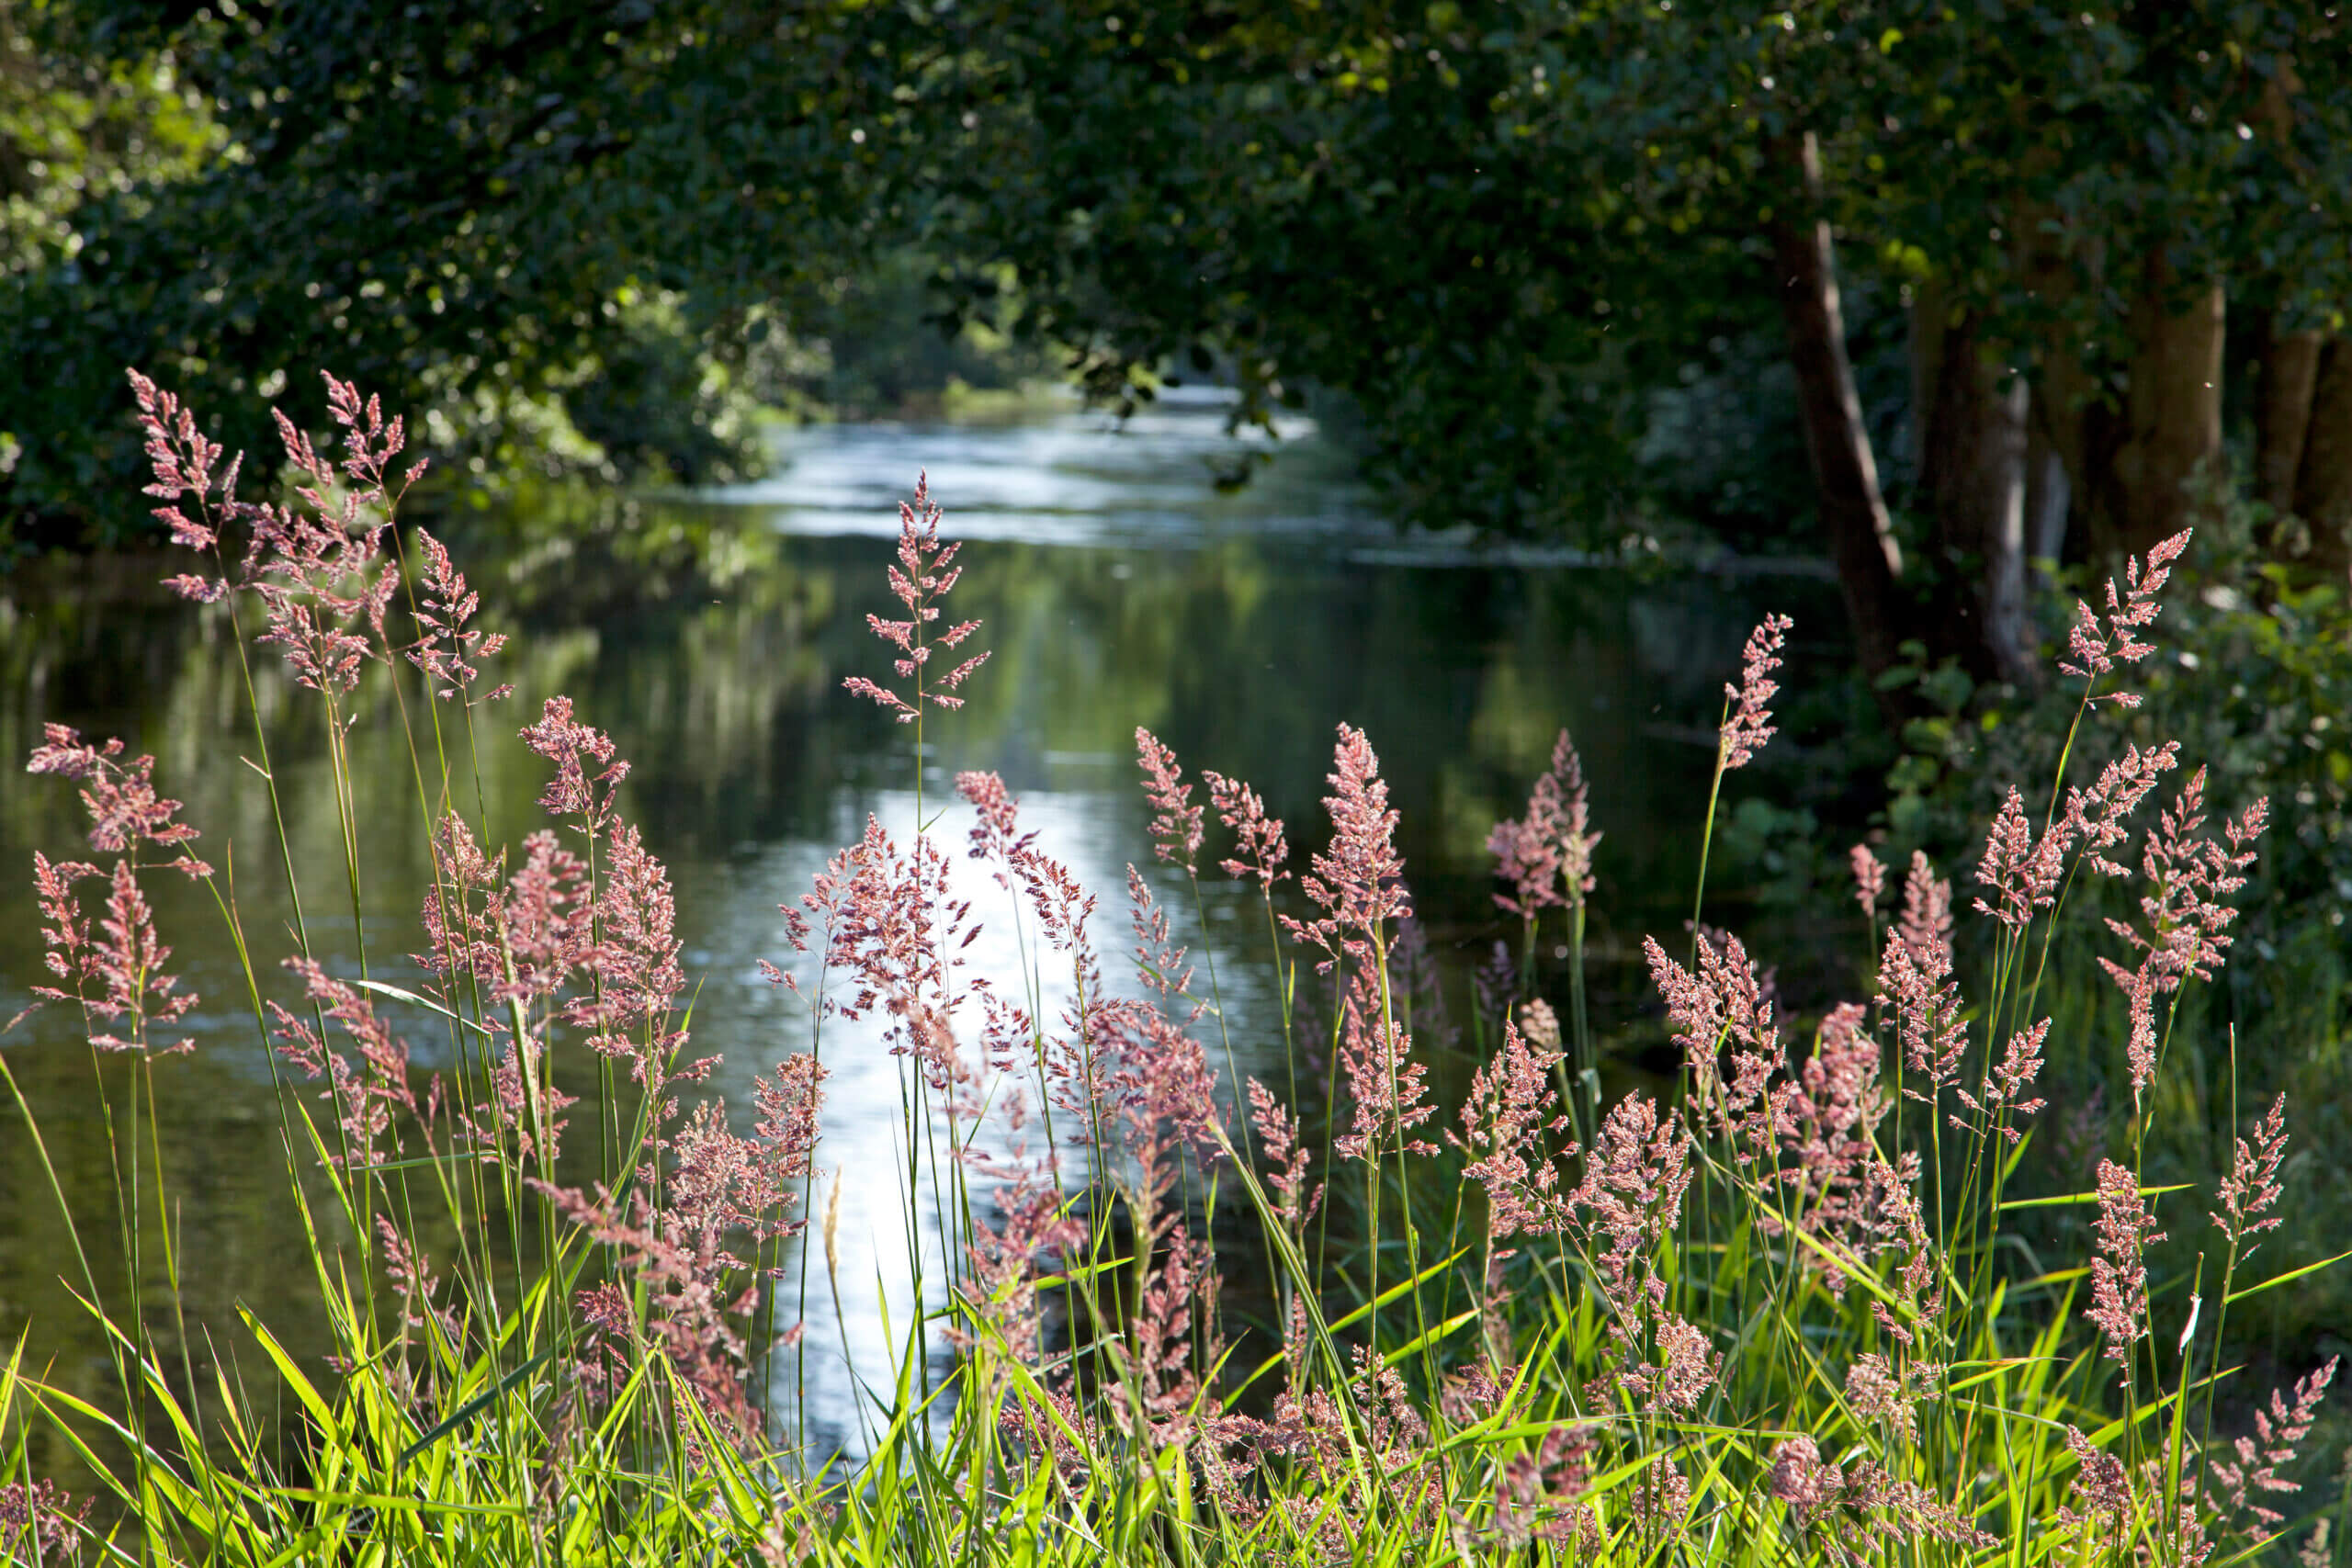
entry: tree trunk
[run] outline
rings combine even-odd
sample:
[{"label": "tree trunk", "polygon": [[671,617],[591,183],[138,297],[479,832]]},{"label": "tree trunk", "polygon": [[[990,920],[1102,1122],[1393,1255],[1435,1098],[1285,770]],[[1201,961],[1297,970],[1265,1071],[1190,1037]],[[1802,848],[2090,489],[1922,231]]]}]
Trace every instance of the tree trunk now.
[{"label": "tree trunk", "polygon": [[2029,422],[2026,479],[2026,528],[2029,562],[2063,560],[2072,501],[2072,485],[2063,451],[2053,434],[2046,412],[2051,395],[2046,389],[2034,396]]},{"label": "tree trunk", "polygon": [[2296,488],[2304,453],[2324,338],[2317,331],[2278,333],[2267,316],[2257,328],[2255,400],[2256,497],[2281,517],[2296,511]]},{"label": "tree trunk", "polygon": [[2352,566],[2352,338],[2338,334],[2327,341],[2316,374],[2309,422],[2294,490],[2293,509],[2311,527],[2312,564],[2338,573]]},{"label": "tree trunk", "polygon": [[[1863,669],[1873,678],[1894,665],[1904,628],[1904,604],[1895,581],[1902,568],[1846,347],[1830,227],[1822,210],[1823,181],[1817,143],[1812,133],[1771,141],[1766,153],[1782,175],[1781,188],[1766,221],[1818,505]],[[1897,717],[1901,704],[1882,694],[1882,708]]]},{"label": "tree trunk", "polygon": [[1922,450],[1921,487],[1932,510],[1935,526],[1939,644],[1977,680],[2029,684],[2035,679],[2025,599],[2028,383],[2003,357],[1987,355],[1972,313],[1942,329]]},{"label": "tree trunk", "polygon": [[2221,391],[2225,303],[2219,281],[2183,284],[2161,247],[2149,254],[2128,321],[2132,350],[2120,426],[2112,432],[2113,452],[2103,464],[2087,450],[2095,545],[2105,555],[2140,554],[2190,524],[2196,507],[2188,482],[2221,452]]}]

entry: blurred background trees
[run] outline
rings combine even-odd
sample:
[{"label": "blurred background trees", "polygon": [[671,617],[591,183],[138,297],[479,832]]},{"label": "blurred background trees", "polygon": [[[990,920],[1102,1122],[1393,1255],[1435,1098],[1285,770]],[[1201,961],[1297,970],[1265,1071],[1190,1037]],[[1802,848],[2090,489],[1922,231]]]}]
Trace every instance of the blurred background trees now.
[{"label": "blurred background trees", "polygon": [[1401,520],[1543,535],[1608,551],[1670,547],[1827,554],[1837,564],[1862,665],[1873,677],[1949,660],[1977,680],[2031,681],[2030,561],[2143,550],[2232,481],[2258,500],[2267,547],[2300,572],[2352,568],[2352,39],[2320,0],[2188,0],[2080,6],[1882,0],[1752,11],[1674,0],[1285,0],[703,4],[312,0],[0,0],[0,508],[17,548],[137,537],[119,370],[138,362],[224,412],[315,395],[303,377],[327,364],[433,417],[435,444],[486,474],[530,467],[701,480],[756,466],[759,405],[883,412],[961,380],[1067,374],[1114,405],[1193,378],[1237,387],[1244,421],[1305,402],[1352,434]]}]

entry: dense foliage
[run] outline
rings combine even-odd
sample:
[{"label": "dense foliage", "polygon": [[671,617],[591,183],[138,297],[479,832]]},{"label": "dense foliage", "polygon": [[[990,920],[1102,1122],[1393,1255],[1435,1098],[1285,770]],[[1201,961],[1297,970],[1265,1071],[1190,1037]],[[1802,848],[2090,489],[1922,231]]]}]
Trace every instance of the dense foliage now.
[{"label": "dense foliage", "polygon": [[[330,356],[433,412],[453,439],[568,417],[615,465],[707,476],[757,459],[741,440],[740,401],[809,382],[775,346],[824,341],[842,362],[875,364],[874,335],[913,276],[943,327],[1012,333],[1114,402],[1147,395],[1158,378],[1213,375],[1239,386],[1245,418],[1309,395],[1342,402],[1404,516],[1559,533],[1606,546],[1696,523],[1747,547],[1790,537],[1802,447],[1872,674],[1890,669],[1905,604],[1930,607],[1931,643],[1981,677],[2025,674],[2019,608],[2028,556],[2144,547],[2187,517],[2185,483],[2235,429],[2290,547],[2332,561],[2352,509],[2352,356],[2342,353],[2352,92],[2336,11],[2318,2],[1973,6],[1853,0],[1753,13],[1635,0],[1213,6],[528,4],[29,6],[19,12],[12,90],[56,119],[94,124],[75,85],[93,73],[186,99],[202,157],[124,162],[122,179],[75,184],[55,162],[11,235],[0,335],[20,373],[0,393],[0,423],[21,446],[4,502],[23,537],[123,536],[132,514],[83,509],[136,467],[107,414],[122,362],[153,363],[240,407],[298,365]],[[548,442],[483,436],[480,452],[507,463]],[[855,407],[894,382],[854,376],[840,391]]]}]

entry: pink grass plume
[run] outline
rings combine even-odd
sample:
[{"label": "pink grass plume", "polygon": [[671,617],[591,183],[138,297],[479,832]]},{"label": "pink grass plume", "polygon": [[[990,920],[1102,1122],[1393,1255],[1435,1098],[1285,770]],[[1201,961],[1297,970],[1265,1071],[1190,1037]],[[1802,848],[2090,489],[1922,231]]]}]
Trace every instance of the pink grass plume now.
[{"label": "pink grass plume", "polygon": [[1750,634],[1743,651],[1743,678],[1739,686],[1724,686],[1729,710],[1719,731],[1719,763],[1725,771],[1743,767],[1752,761],[1775,732],[1769,704],[1779,689],[1770,673],[1781,665],[1780,651],[1793,623],[1788,616],[1768,614]]},{"label": "pink grass plume", "polygon": [[939,542],[940,508],[931,500],[926,473],[920,475],[912,502],[899,503],[900,529],[896,562],[888,571],[892,592],[908,609],[910,619],[893,622],[870,614],[866,618],[874,634],[899,653],[893,667],[899,679],[912,682],[910,694],[903,695],[860,675],[844,679],[844,689],[875,701],[902,723],[914,722],[927,705],[950,710],[961,707],[965,699],[954,694],[989,656],[986,650],[971,657],[935,680],[925,680],[933,651],[955,649],[981,626],[978,619],[956,624],[933,635],[927,629],[942,616],[941,603],[960,578],[961,569],[953,564],[961,546]]}]

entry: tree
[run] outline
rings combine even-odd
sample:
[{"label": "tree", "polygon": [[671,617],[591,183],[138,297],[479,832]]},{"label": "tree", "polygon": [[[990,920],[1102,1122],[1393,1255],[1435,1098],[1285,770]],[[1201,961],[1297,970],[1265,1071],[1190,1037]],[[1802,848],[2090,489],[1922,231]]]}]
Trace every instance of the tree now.
[{"label": "tree", "polygon": [[[1809,1],[1770,13],[1652,0],[1325,0],[1308,8],[1253,0],[915,0],[832,7],[510,0],[403,6],[264,0],[226,20],[209,10],[93,0],[46,23],[51,49],[114,62],[170,56],[202,95],[223,151],[190,177],[91,200],[0,289],[0,339],[27,368],[0,408],[27,447],[9,491],[20,511],[104,491],[119,365],[138,359],[206,392],[249,393],[283,370],[325,362],[445,411],[546,395],[611,411],[659,376],[620,374],[630,298],[658,298],[678,332],[714,353],[740,352],[747,320],[803,321],[883,254],[937,255],[945,316],[1005,313],[1110,401],[1147,397],[1157,376],[1227,375],[1254,419],[1312,393],[1343,395],[1399,515],[1616,546],[1691,521],[1758,544],[1790,507],[1693,496],[1666,436],[1702,384],[1724,387],[1713,415],[1807,452],[1822,545],[1838,564],[1865,670],[1882,675],[1923,649],[1984,680],[2032,680],[2028,555],[2139,551],[2181,525],[2222,454],[2232,377],[2250,364],[2256,482],[2313,565],[2352,560],[2352,354],[2341,347],[2352,260],[2343,240],[2352,171],[2352,50],[2318,0]],[[1727,378],[1771,343],[1790,391]]]},{"label": "tree", "polygon": [[672,299],[687,338],[739,347],[741,319],[754,304],[785,310],[857,258],[869,243],[870,158],[852,126],[888,98],[903,60],[856,11],[651,5],[639,0],[431,0],[409,6],[265,0],[235,9],[91,2],[35,18],[41,49],[102,73],[168,57],[208,116],[218,152],[188,175],[92,193],[0,280],[0,339],[16,374],[0,386],[0,428],[16,431],[25,451],[0,506],[37,537],[124,538],[144,520],[92,509],[91,498],[135,494],[138,449],[119,414],[123,367],[141,365],[224,415],[232,445],[264,449],[266,398],[309,407],[314,369],[331,365],[408,407],[488,413],[595,381],[664,380],[634,349],[648,320],[632,300]]},{"label": "tree", "polygon": [[[969,199],[994,255],[1050,282],[1057,329],[1102,344],[1104,379],[1206,338],[1238,363],[1253,389],[1300,378],[1348,389],[1366,404],[1377,454],[1410,512],[1555,524],[1577,506],[1611,520],[1624,498],[1642,391],[1700,342],[1779,305],[1828,551],[1838,563],[1866,668],[1891,667],[1906,626],[1985,680],[2031,676],[2025,601],[2029,500],[2071,495],[2093,552],[2141,551],[2188,520],[2194,478],[2221,457],[2227,291],[2275,292],[2290,276],[2296,324],[2340,326],[2346,285],[2345,155],[2352,111],[2334,13],[2313,4],[2016,5],[1961,12],[1926,0],[1799,5],[1775,14],[1656,4],[1322,6],[1309,15],[1240,6],[1164,12],[1099,3],[966,11],[966,44],[1015,137]],[[1913,548],[1902,548],[1844,339],[1840,262],[1910,303]],[[2294,468],[2297,507],[2348,506],[2335,401],[2352,393],[2352,363],[2335,355],[2319,376]]]}]

